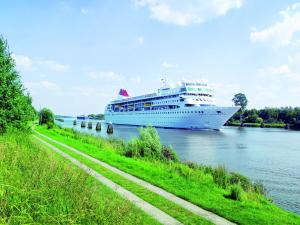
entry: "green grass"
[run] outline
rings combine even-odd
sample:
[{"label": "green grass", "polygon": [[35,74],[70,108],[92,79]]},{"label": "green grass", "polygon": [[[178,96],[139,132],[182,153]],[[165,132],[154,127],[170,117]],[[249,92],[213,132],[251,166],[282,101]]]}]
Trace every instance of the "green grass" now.
[{"label": "green grass", "polygon": [[138,196],[144,200],[155,206],[178,220],[185,224],[212,224],[212,223],[194,214],[189,211],[166,199],[159,195],[154,193],[143,187],[115,173],[106,168],[83,157],[60,145],[50,141],[40,135],[39,137],[68,154],[96,171],[114,182],[125,188]]},{"label": "green grass", "polygon": [[201,169],[194,169],[180,163],[168,163],[159,161],[147,160],[140,158],[128,158],[120,154],[120,150],[104,139],[85,135],[77,134],[69,130],[55,128],[55,129],[48,130],[42,127],[37,127],[36,129],[52,138],[65,143],[93,157],[103,161],[135,176],[145,180],[193,203],[218,214],[232,221],[242,224],[300,224],[300,218],[298,215],[285,211],[269,201],[266,197],[251,191],[245,193],[244,201],[235,201],[227,197],[230,193],[231,187],[222,188],[214,182],[213,176]]},{"label": "green grass", "polygon": [[74,166],[68,161],[39,143],[31,137],[22,133],[17,134],[8,134],[0,136],[0,224],[159,224],[158,222],[128,201],[122,198],[113,191],[100,183],[86,173]]}]

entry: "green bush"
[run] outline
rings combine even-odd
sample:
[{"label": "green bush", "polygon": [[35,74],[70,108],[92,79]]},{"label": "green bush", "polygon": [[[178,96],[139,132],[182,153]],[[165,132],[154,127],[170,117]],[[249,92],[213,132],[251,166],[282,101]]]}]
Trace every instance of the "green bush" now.
[{"label": "green bush", "polygon": [[267,193],[267,190],[266,189],[263,185],[262,182],[258,181],[256,181],[253,185],[254,191],[259,194],[264,195],[268,194]]},{"label": "green bush", "polygon": [[138,139],[136,138],[131,139],[129,142],[128,142],[126,146],[124,155],[127,157],[139,157],[141,156],[140,151],[140,144]]},{"label": "green bush", "polygon": [[225,196],[233,200],[242,201],[246,198],[244,197],[246,197],[244,192],[241,186],[237,184],[230,186],[230,191],[229,195]]},{"label": "green bush", "polygon": [[225,167],[226,166],[222,166],[221,165],[217,166],[217,167],[213,169],[212,174],[214,182],[218,185],[223,188],[226,188],[228,184],[229,175],[227,174],[229,174]]},{"label": "green bush", "polygon": [[173,169],[181,176],[185,178],[191,178],[191,176],[194,171],[194,170],[183,164],[174,164],[174,168]]},{"label": "green bush", "polygon": [[144,128],[140,128],[139,130],[139,134],[138,138],[134,138],[129,141],[125,146],[124,149],[125,147],[124,155],[128,157],[141,157],[149,159],[168,161],[172,161],[176,162],[178,161],[178,157],[175,151],[169,146],[165,146],[161,144],[160,138],[155,128],[151,127],[148,127]]},{"label": "green bush", "polygon": [[240,184],[244,191],[248,191],[247,192],[251,190],[252,186],[252,184],[250,180],[246,177],[240,174],[232,172],[231,174],[230,172],[229,183],[233,185],[234,184]]},{"label": "green bush", "polygon": [[139,139],[140,155],[143,157],[151,158],[155,159],[159,159],[161,155],[162,145],[160,141],[160,138],[155,128],[148,126],[150,127],[142,128],[139,131]]},{"label": "green bush", "polygon": [[200,168],[198,164],[194,162],[190,161],[187,161],[183,163],[188,166],[188,167],[192,169],[196,169]]},{"label": "green bush", "polygon": [[42,125],[47,125],[48,129],[51,128],[53,128],[54,120],[54,116],[53,112],[49,109],[47,108],[43,108],[39,113],[39,124]]},{"label": "green bush", "polygon": [[170,161],[177,162],[179,161],[178,157],[176,153],[172,148],[171,146],[167,146],[163,145],[162,148],[161,153],[163,161],[164,160]]}]

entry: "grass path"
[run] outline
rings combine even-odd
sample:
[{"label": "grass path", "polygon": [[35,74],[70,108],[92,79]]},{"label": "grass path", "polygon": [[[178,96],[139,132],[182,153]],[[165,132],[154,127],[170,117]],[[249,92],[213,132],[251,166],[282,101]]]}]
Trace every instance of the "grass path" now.
[{"label": "grass path", "polygon": [[47,146],[26,133],[18,132],[0,135],[0,224],[8,224],[12,225],[27,224],[100,224],[107,225],[111,224],[130,225],[134,224],[155,225],[162,224],[135,205],[121,196],[112,189],[99,182],[94,178],[63,157],[52,150]]},{"label": "grass path", "polygon": [[107,169],[139,185],[167,199],[191,212],[204,218],[214,223],[215,224],[225,225],[226,224],[235,224],[213,213],[203,209],[198,206],[195,205],[164,190],[145,181],[131,175],[120,170],[92,157],[88,155],[83,153],[80,151],[62,143],[55,140],[49,137],[38,132],[36,133],[52,142],[62,146],[70,150],[75,153],[80,155],[93,162],[98,164]]},{"label": "grass path", "polygon": [[117,184],[108,179],[87,166],[76,159],[67,154],[40,138],[36,136],[34,136],[35,138],[62,156],[69,160],[74,164],[92,176],[105,185],[109,187],[125,198],[130,201],[137,206],[142,209],[147,213],[163,224],[170,225],[177,225],[181,224],[181,223],[172,217],[138,197]]}]

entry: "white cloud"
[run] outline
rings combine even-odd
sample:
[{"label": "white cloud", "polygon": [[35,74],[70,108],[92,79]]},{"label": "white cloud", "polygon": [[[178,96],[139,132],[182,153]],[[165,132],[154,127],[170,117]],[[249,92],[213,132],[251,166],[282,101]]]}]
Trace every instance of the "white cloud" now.
[{"label": "white cloud", "polygon": [[33,65],[33,63],[31,59],[27,56],[22,55],[18,55],[12,54],[12,57],[15,61],[16,65],[25,70],[31,70]]},{"label": "white cloud", "polygon": [[48,91],[48,95],[49,93],[60,94],[62,93],[62,88],[57,85],[56,83],[46,80],[41,80],[43,81],[29,82],[25,82],[24,85],[29,91],[30,93],[35,95],[36,94],[40,93],[42,91]]},{"label": "white cloud", "polygon": [[297,3],[290,6],[284,10],[279,12],[280,16],[283,18],[279,21],[259,31],[255,26],[250,34],[250,39],[254,42],[258,42],[270,44],[274,47],[277,47],[289,45],[291,43],[296,32],[300,31],[300,3]]},{"label": "white cloud", "polygon": [[64,72],[68,70],[69,68],[69,66],[64,64],[61,64],[51,60],[39,60],[41,61],[36,61],[36,65],[38,65],[57,72]]},{"label": "white cloud", "polygon": [[81,12],[84,16],[85,15],[89,12],[89,10],[85,8],[81,8]]},{"label": "white cloud", "polygon": [[162,67],[166,68],[167,69],[173,68],[174,66],[174,65],[165,61],[162,63]]},{"label": "white cloud", "polygon": [[122,81],[126,78],[124,76],[111,71],[93,71],[89,73],[89,76],[93,79],[101,79],[113,81]]},{"label": "white cloud", "polygon": [[285,64],[277,67],[272,67],[262,68],[258,70],[259,75],[263,76],[261,77],[266,77],[270,79],[274,79],[278,82],[280,82],[284,80],[287,81],[296,82],[300,82],[300,74],[291,70],[290,66]]},{"label": "white cloud", "polygon": [[187,1],[177,0],[133,0],[137,7],[148,7],[150,11],[151,18],[165,23],[173,24],[181,26],[188,26],[186,25],[201,23],[207,20],[215,17],[224,15],[230,10],[235,8],[239,8],[242,6],[243,0],[209,0],[211,1],[203,0],[191,0]]},{"label": "white cloud", "polygon": [[50,60],[35,60],[29,57],[30,56],[12,54],[12,58],[15,60],[17,67],[19,67],[20,70],[24,70],[26,71],[31,70],[42,69],[46,69],[51,70],[57,72],[64,72],[68,70],[69,68],[69,66],[64,64],[58,63],[54,61]]},{"label": "white cloud", "polygon": [[286,74],[291,72],[289,66],[290,65],[283,65],[276,67],[272,67],[262,68],[258,70],[259,74],[264,76],[267,75]]},{"label": "white cloud", "polygon": [[141,45],[144,43],[144,37],[140,36],[138,37],[137,38],[137,43]]}]

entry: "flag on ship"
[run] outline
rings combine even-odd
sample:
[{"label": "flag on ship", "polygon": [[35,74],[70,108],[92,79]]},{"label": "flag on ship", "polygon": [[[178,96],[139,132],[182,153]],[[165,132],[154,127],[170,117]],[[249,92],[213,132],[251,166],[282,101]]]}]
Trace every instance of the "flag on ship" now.
[{"label": "flag on ship", "polygon": [[119,94],[121,96],[125,97],[129,97],[127,90],[123,89],[120,89]]}]

